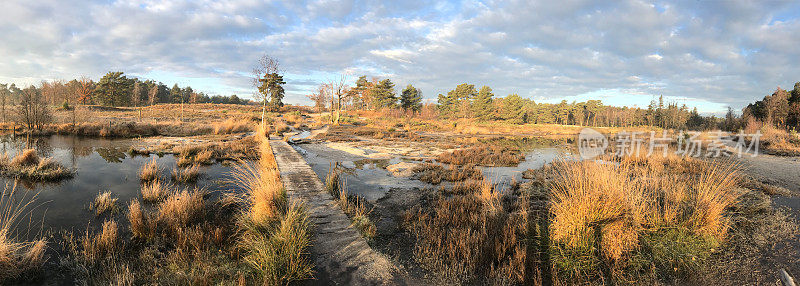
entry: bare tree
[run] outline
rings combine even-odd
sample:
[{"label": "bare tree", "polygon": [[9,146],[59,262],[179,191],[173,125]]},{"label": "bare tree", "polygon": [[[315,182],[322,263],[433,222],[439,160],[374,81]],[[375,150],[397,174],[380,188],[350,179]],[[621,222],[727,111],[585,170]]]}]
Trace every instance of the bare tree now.
[{"label": "bare tree", "polygon": [[27,127],[29,132],[34,129],[41,130],[45,124],[52,121],[52,116],[48,104],[43,97],[41,91],[32,85],[31,87],[23,89],[20,95],[20,101],[17,112],[20,121],[22,121]]},{"label": "bare tree", "polygon": [[265,117],[267,106],[267,102],[269,98],[269,92],[262,92],[260,87],[264,84],[264,79],[266,75],[272,74],[276,74],[280,73],[279,64],[278,60],[269,56],[265,54],[259,59],[257,64],[253,69],[253,74],[252,83],[255,88],[260,91],[254,94],[257,100],[261,100],[263,104],[262,111],[262,119],[261,117],[262,125],[265,121]]},{"label": "bare tree", "polygon": [[317,92],[307,95],[306,96],[314,102],[316,111],[321,112],[325,110],[326,106],[328,100],[326,91],[325,90],[325,86],[324,84],[319,86]]},{"label": "bare tree", "polygon": [[148,105],[154,105],[158,98],[158,85],[154,84],[150,89],[148,92]]},{"label": "bare tree", "polygon": [[342,102],[351,95],[353,94],[349,92],[349,87],[345,84],[346,80],[346,76],[342,74],[338,80],[333,80],[329,83],[332,93],[332,99],[335,98],[335,102],[331,101],[331,111],[335,110],[335,117],[331,113],[333,124],[338,125],[341,114],[342,106]]}]

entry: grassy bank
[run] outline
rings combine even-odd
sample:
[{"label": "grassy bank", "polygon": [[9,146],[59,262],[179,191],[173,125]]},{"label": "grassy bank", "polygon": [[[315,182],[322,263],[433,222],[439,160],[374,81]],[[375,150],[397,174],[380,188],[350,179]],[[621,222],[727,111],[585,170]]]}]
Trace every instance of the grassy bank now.
[{"label": "grassy bank", "polygon": [[771,236],[776,242],[792,238],[797,228],[784,214],[769,207],[769,198],[759,190],[746,189],[751,185],[739,172],[736,165],[670,155],[665,157],[658,156],[604,157],[602,161],[562,161],[525,174],[530,180],[506,190],[497,190],[490,181],[469,179],[431,191],[413,208],[402,213],[403,228],[412,238],[411,251],[415,265],[432,274],[435,280],[474,284],[488,283],[537,285],[592,284],[678,284],[709,283],[709,278],[735,267],[734,263],[724,263],[732,268],[716,269],[712,266],[745,245],[752,251],[767,251],[769,242],[750,249],[752,237]]},{"label": "grassy bank", "polygon": [[72,177],[75,171],[68,169],[51,158],[40,158],[34,149],[26,149],[11,160],[5,154],[0,157],[0,172],[3,176],[17,178],[32,181],[55,181]]}]

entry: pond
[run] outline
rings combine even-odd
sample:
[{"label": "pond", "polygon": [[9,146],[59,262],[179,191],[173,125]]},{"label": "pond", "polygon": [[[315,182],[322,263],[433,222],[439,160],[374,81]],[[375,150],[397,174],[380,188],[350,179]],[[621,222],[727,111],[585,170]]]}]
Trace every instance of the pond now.
[{"label": "pond", "polygon": [[[97,217],[89,209],[89,205],[100,192],[109,191],[117,198],[117,211],[111,215],[116,221],[126,224],[126,205],[133,199],[141,199],[138,173],[142,165],[155,158],[159,166],[161,182],[171,182],[170,174],[176,165],[176,158],[172,155],[131,156],[127,151],[133,145],[139,142],[135,139],[121,139],[115,140],[66,136],[35,137],[28,140],[24,137],[8,135],[0,136],[0,150],[11,158],[29,146],[37,151],[40,157],[52,157],[66,167],[76,170],[74,177],[56,182],[35,183],[5,178],[0,179],[0,183],[10,189],[16,185],[14,200],[38,194],[34,208],[17,227],[18,235],[23,238],[37,237],[40,231],[46,234],[57,234],[62,231],[74,231],[79,233],[86,230],[87,226],[94,228],[111,217],[107,214]],[[231,169],[221,164],[200,167],[202,176],[196,183],[178,186],[204,189],[213,195],[218,191],[232,189],[230,185],[222,182]]]}]

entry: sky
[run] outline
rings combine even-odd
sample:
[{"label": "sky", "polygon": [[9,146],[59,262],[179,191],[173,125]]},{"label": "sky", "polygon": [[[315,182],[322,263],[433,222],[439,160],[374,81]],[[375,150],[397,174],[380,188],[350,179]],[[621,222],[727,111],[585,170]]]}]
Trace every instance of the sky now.
[{"label": "sky", "polygon": [[540,102],[551,102],[598,99],[609,105],[643,107],[662,94],[666,101],[695,106],[703,113],[722,113],[729,105],[737,110],[781,87],[790,90],[800,77],[800,2],[765,1],[429,1],[358,1],[354,0],[284,1],[234,0],[215,1],[87,0],[2,0],[0,4],[0,83],[35,84],[43,80],[66,79],[88,76],[96,80],[109,71],[124,71],[126,75],[186,86],[211,94],[252,96],[251,71],[260,56],[266,54],[279,60],[287,82],[285,103],[309,104],[307,97],[320,83],[344,76],[352,83],[361,75],[391,78],[398,91],[410,83],[419,88],[429,102],[461,83],[490,86],[499,98],[513,93]]}]

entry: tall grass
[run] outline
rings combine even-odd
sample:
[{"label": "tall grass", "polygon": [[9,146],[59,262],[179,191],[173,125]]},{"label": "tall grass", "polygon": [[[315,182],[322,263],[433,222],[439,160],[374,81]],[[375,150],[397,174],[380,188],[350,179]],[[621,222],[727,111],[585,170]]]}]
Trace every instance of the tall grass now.
[{"label": "tall grass", "polygon": [[[724,237],[729,227],[724,211],[735,203],[740,193],[736,188],[740,177],[735,165],[704,161],[687,158],[652,156],[646,158],[635,156],[623,158],[607,158],[608,161],[559,162],[554,164],[555,179],[550,186],[552,197],[550,234],[557,250],[556,265],[566,272],[568,277],[588,277],[601,273],[607,275],[616,269],[637,261],[630,258],[641,254],[637,250],[645,243],[652,260],[664,260],[664,256],[654,251],[652,245],[664,245],[656,240],[666,236],[681,236],[681,240],[700,241],[691,248],[665,248],[671,256],[686,259],[700,257]],[[694,265],[691,263],[676,263],[682,265]],[[678,254],[673,251],[687,251]],[[681,269],[691,271],[698,269]]]},{"label": "tall grass", "polygon": [[66,168],[62,165],[51,158],[40,158],[34,149],[27,149],[9,161],[5,154],[0,159],[0,171],[4,176],[41,181],[52,181],[67,178],[74,175],[74,171]]},{"label": "tall grass", "polygon": [[257,130],[257,137],[260,141],[259,147],[260,159],[257,164],[243,163],[234,168],[232,181],[245,190],[244,195],[239,199],[245,206],[240,217],[240,227],[244,231],[238,245],[246,252],[246,262],[258,273],[264,284],[273,285],[285,284],[310,278],[312,274],[312,264],[308,256],[308,250],[311,245],[308,216],[303,207],[295,204],[288,205],[285,190],[281,182],[277,164],[268,141],[266,127],[262,125]]},{"label": "tall grass", "polygon": [[113,195],[110,191],[106,191],[98,194],[90,205],[90,207],[95,213],[98,216],[106,212],[114,212],[118,198],[113,197]]},{"label": "tall grass", "polygon": [[140,168],[139,176],[142,181],[152,181],[157,179],[158,178],[159,168],[158,170],[158,165],[155,158],[154,157],[151,161],[144,165],[143,165],[141,169]]},{"label": "tall grass", "polygon": [[25,273],[37,269],[43,265],[44,261],[44,251],[47,244],[46,240],[42,239],[34,241],[19,241],[15,236],[15,229],[20,221],[33,207],[33,203],[39,194],[27,198],[23,193],[22,198],[15,194],[15,186],[10,189],[6,186],[0,194],[0,282],[18,278]]}]

